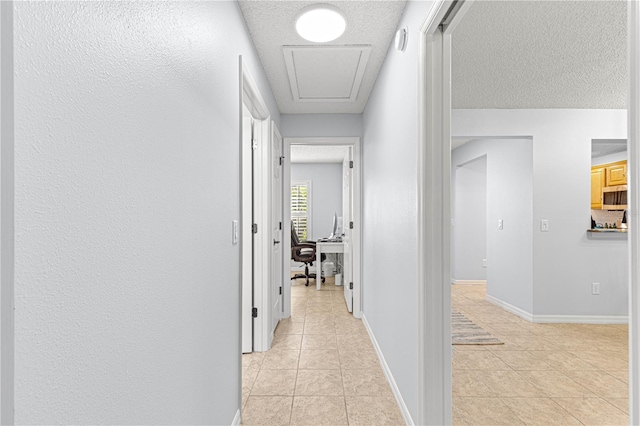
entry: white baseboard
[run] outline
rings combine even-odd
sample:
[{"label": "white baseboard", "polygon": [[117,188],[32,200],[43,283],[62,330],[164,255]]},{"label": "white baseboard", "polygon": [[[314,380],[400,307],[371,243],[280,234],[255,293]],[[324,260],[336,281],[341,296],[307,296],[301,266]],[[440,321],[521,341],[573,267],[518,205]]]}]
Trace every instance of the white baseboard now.
[{"label": "white baseboard", "polygon": [[486,296],[486,300],[493,304],[498,306],[532,323],[564,323],[587,324],[629,324],[628,316],[609,316],[587,315],[534,315],[499,299],[487,294]]},{"label": "white baseboard", "polygon": [[234,418],[231,424],[231,426],[240,426],[241,424],[241,411],[242,410],[238,409]]},{"label": "white baseboard", "polygon": [[534,319],[534,315],[499,299],[489,295],[490,294],[486,294],[486,300],[491,303],[504,309],[507,311],[512,313],[530,322],[534,322],[533,319]]},{"label": "white baseboard", "polygon": [[486,285],[487,281],[485,280],[460,280],[452,279],[452,284],[457,285]]},{"label": "white baseboard", "polygon": [[393,376],[384,357],[380,347],[368,323],[364,314],[361,317],[364,326],[368,333],[380,362],[381,366],[390,386],[406,424],[410,426],[414,426],[415,425],[408,410]]},{"label": "white baseboard", "polygon": [[608,316],[574,315],[534,315],[534,323],[565,323],[588,324],[628,324],[629,322],[628,316]]}]

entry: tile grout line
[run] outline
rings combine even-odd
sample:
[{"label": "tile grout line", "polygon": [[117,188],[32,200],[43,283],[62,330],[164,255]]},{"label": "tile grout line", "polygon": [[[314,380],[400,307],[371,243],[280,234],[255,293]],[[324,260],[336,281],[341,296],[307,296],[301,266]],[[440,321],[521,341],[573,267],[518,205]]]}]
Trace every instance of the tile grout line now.
[{"label": "tile grout line", "polygon": [[567,410],[559,404],[557,402],[554,398],[549,398],[552,402],[562,410],[568,414],[573,418],[577,420],[581,425],[585,425],[584,424],[581,420],[574,416],[571,412]]},{"label": "tile grout line", "polygon": [[[549,352],[557,352],[569,358],[563,362],[570,362],[572,357],[584,362],[585,365],[593,368],[585,370],[581,368],[577,370],[562,368],[563,363],[562,360],[555,364],[544,357],[536,357],[546,365],[544,369],[539,371],[551,374],[558,374],[577,386],[581,389],[589,391],[589,387],[574,379],[574,372],[581,372],[596,371],[604,377],[607,377],[624,383],[624,380],[619,378],[620,374],[614,375],[613,369],[605,369],[593,364],[583,357],[581,353],[594,349],[582,349],[576,345],[573,346],[565,344],[560,346],[554,343],[562,341],[562,331],[551,333],[537,333],[529,327],[521,327],[531,332],[526,337],[540,341],[545,347],[541,348],[527,349],[522,348],[523,352],[534,352],[538,351]],[[595,339],[600,343],[599,347],[605,347],[615,342],[616,337],[623,337],[624,329],[623,327],[617,327],[623,330],[623,333],[615,333],[607,335],[599,332],[595,333]],[[595,392],[592,396],[606,404],[614,407],[616,412],[624,416],[625,414],[622,409],[612,403],[604,396],[599,395],[600,392]],[[613,358],[624,359],[624,345],[620,346],[614,344],[611,350]],[[554,405],[559,406],[559,403],[545,391],[549,386],[542,387],[538,384],[533,386],[543,391],[546,398],[554,401]],[[514,363],[514,367],[509,366],[520,376],[525,378],[527,370],[516,370]],[[510,332],[506,329],[507,334],[501,334],[503,339],[509,340],[511,336]],[[578,338],[579,336],[572,335],[571,328],[569,328],[567,333],[569,338]],[[570,418],[576,417],[564,407],[560,406],[563,412],[570,414]],[[502,360],[499,354],[502,351],[490,351],[495,355]],[[500,397],[505,401],[508,397]],[[600,355],[606,356],[602,351]],[[596,354],[600,351],[595,350]],[[582,424],[578,419],[575,420]],[[486,311],[482,314],[488,314]],[[552,327],[547,330],[553,330]],[[575,376],[579,379],[581,376]],[[456,298],[460,299],[460,295]],[[547,339],[551,336],[551,340]],[[467,362],[467,366],[471,365]],[[453,299],[456,299],[455,294]],[[621,368],[618,370],[625,370]]]}]

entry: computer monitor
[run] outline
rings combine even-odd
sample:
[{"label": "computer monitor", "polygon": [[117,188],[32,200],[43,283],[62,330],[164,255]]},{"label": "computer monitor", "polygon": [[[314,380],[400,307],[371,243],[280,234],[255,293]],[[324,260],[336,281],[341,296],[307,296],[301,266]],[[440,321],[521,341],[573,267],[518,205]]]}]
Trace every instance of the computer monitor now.
[{"label": "computer monitor", "polygon": [[333,220],[332,231],[331,236],[330,234],[329,238],[332,239],[338,236],[335,234],[337,234],[338,220],[337,213],[334,212]]}]

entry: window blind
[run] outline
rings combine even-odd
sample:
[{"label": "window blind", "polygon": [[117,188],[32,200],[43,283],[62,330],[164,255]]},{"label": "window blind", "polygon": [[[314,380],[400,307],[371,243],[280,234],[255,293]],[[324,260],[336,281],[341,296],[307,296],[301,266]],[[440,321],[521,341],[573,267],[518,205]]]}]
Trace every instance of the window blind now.
[{"label": "window blind", "polygon": [[291,188],[291,219],[297,231],[299,237],[301,241],[306,241],[309,236],[308,230],[310,220],[309,217],[310,210],[309,205],[310,187],[309,183],[303,183],[299,182],[297,183],[292,183]]}]

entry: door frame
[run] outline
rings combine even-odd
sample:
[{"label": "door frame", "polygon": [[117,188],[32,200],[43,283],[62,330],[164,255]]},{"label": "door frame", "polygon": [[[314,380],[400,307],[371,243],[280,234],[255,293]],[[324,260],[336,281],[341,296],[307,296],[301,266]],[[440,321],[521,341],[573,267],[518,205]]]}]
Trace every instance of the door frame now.
[{"label": "door frame", "polygon": [[[258,308],[258,316],[253,319],[253,351],[268,351],[271,342],[268,337],[269,311],[268,304],[268,287],[271,268],[269,262],[270,236],[269,182],[268,178],[269,168],[269,153],[271,121],[269,110],[251,73],[240,54],[239,58],[240,90],[239,114],[240,128],[239,135],[240,175],[240,192],[239,196],[241,216],[248,207],[256,213],[253,219],[259,228],[253,239],[252,259],[247,259],[243,254],[246,234],[252,226],[240,220],[239,232],[240,236],[240,277],[239,281],[240,303],[240,325],[242,325],[243,306],[243,277],[250,273],[252,277],[252,308]],[[257,135],[257,145],[254,155],[253,170],[248,170],[243,165],[243,134],[242,130],[243,104],[247,107],[254,119],[254,135]],[[247,179],[251,180],[255,176],[261,177],[259,187],[253,187],[252,205],[248,206],[243,202],[244,188]],[[242,353],[242,338],[240,338],[240,353]]]},{"label": "door frame", "polygon": [[629,170],[628,174],[629,184],[629,228],[636,231],[628,233],[629,255],[629,399],[630,403],[629,414],[630,424],[640,424],[640,362],[639,358],[640,330],[640,293],[637,286],[640,281],[640,235],[637,231],[640,227],[640,173],[632,172],[640,170],[640,40],[640,6],[637,1],[629,0],[627,4],[628,10],[628,68],[629,78],[628,109],[628,152]]},{"label": "door frame", "polygon": [[[283,317],[284,285],[284,248],[282,244],[284,233],[283,229],[285,224],[284,219],[284,175],[283,171],[284,167],[283,163],[284,151],[284,140],[275,122],[270,120],[270,124],[268,146],[265,153],[268,179],[264,179],[269,188],[267,195],[268,209],[268,233],[267,237],[268,247],[268,257],[267,261],[269,268],[269,278],[273,277],[277,282],[275,283],[267,282],[264,287],[265,291],[263,295],[264,305],[263,309],[269,314],[268,318],[264,321],[266,328],[267,347],[270,348],[274,338],[275,327],[272,331],[271,326],[273,317],[277,315],[273,312],[273,301],[271,298],[275,284],[282,289],[279,296],[280,300],[280,312],[277,313],[278,323]],[[280,191],[280,204],[279,209],[282,220],[280,223],[280,229],[276,232],[273,226],[274,222],[274,190]],[[280,152],[278,164],[275,165],[273,153],[275,139],[280,139]],[[280,187],[275,190],[272,179],[274,178],[274,167],[280,167]],[[280,244],[279,248],[281,255],[279,262],[275,261],[273,256],[275,244]],[[272,269],[280,262],[280,273],[278,277],[274,275]],[[276,243],[278,237],[280,241]]]},{"label": "door frame", "polygon": [[[362,318],[362,273],[361,250],[362,243],[361,238],[361,227],[362,223],[361,206],[362,189],[361,184],[361,142],[360,137],[296,137],[292,138],[284,137],[284,158],[283,181],[285,186],[291,179],[291,170],[290,151],[292,145],[313,145],[346,146],[352,147],[354,160],[353,177],[354,204],[353,209],[354,227],[352,231],[353,247],[353,315],[357,318]],[[291,314],[291,280],[284,280],[283,289],[284,301],[283,318],[289,318]],[[291,253],[291,226],[283,226],[284,253]],[[287,221],[291,214],[290,191],[284,191],[283,196],[284,205],[283,216]],[[283,271],[290,271],[290,256],[285,255],[283,261]]]},{"label": "door frame", "polygon": [[[450,204],[451,72],[451,34],[470,6],[473,0],[436,0],[420,29],[419,82],[419,114],[420,120],[418,158],[418,258],[425,261],[418,262],[418,310],[419,314],[418,335],[418,424],[452,424],[451,357],[451,298],[450,281]],[[629,424],[640,424],[639,352],[637,348],[640,341],[640,295],[637,288],[640,277],[640,232],[628,232],[629,254]],[[629,76],[628,121],[628,159],[630,172],[640,168],[640,56],[640,6],[637,1],[628,0],[628,68]],[[640,175],[629,172],[629,225],[631,230],[640,229]]]}]

